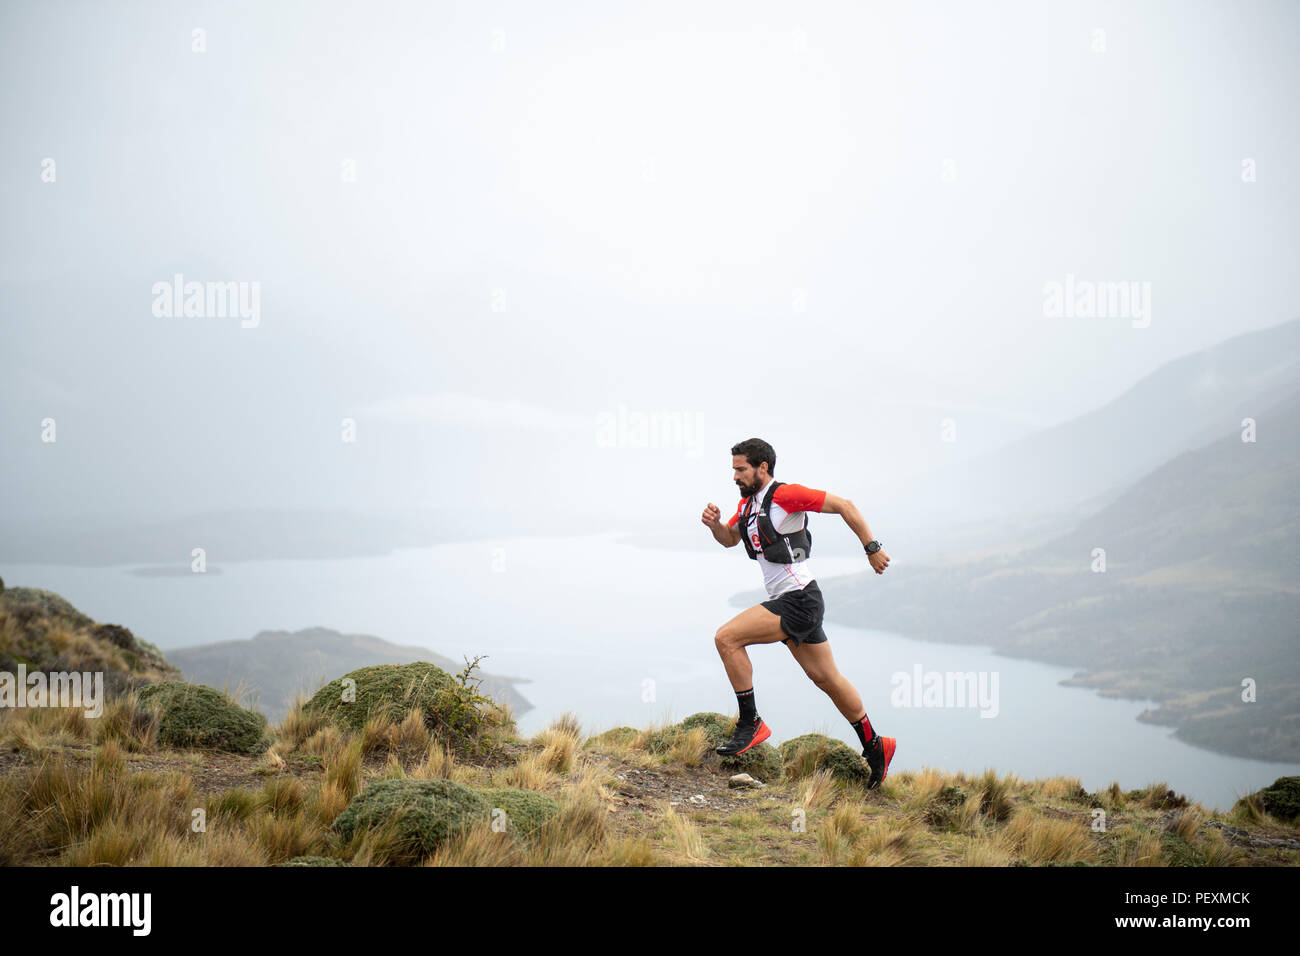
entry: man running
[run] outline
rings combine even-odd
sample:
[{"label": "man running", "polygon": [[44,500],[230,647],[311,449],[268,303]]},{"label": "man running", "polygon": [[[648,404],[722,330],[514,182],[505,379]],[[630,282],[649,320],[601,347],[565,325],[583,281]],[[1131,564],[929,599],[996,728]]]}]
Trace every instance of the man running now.
[{"label": "man running", "polygon": [[744,611],[717,629],[715,643],[738,701],[740,714],[731,740],[716,749],[721,756],[739,755],[770,737],[771,731],[757,714],[747,645],[784,641],[809,678],[830,696],[838,710],[853,725],[872,775],[867,787],[875,788],[884,781],[896,747],[896,739],[876,735],[857,691],[836,668],[823,628],[824,598],[807,564],[811,543],[807,512],[839,513],[864,546],[871,567],[881,575],[890,559],[873,537],[863,516],[850,500],[804,486],[774,481],[775,453],[769,443],[753,437],[732,447],[734,478],[743,496],[734,515],[723,525],[718,507],[709,502],[701,519],[724,548],[743,542],[750,558],[758,561],[770,599]]}]

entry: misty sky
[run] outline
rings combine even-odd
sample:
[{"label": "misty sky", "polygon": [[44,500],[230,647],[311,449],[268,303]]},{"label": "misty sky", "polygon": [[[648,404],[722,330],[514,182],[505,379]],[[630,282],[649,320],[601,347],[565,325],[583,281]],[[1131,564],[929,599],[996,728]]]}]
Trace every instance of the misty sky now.
[{"label": "misty sky", "polygon": [[[218,507],[437,507],[594,513],[631,528],[696,522],[706,500],[733,509],[729,445],[756,434],[777,447],[777,477],[852,495],[875,525],[881,503],[903,501],[908,478],[954,455],[971,456],[1096,407],[1175,356],[1300,316],[1300,13],[1294,3],[466,3],[6,3],[0,10],[0,439],[4,514],[186,512]],[[1045,317],[1043,285],[1066,277],[1151,284],[1149,327],[1122,317]],[[259,284],[259,322],[247,329],[236,316],[155,316],[153,286],[180,273],[186,281]],[[619,411],[673,415],[688,426],[669,448],[636,448],[636,433],[596,428]],[[957,422],[957,443],[940,442],[943,418]],[[43,419],[56,421],[57,443],[41,442]],[[355,419],[357,441],[341,441],[342,419]]]}]

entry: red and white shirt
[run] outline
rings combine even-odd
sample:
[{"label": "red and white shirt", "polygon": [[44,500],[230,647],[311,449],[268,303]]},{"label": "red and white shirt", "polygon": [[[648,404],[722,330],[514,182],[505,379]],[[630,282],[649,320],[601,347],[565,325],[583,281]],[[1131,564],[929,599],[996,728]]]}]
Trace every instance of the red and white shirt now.
[{"label": "red and white shirt", "polygon": [[[789,590],[802,588],[815,579],[807,559],[786,565],[767,561],[763,556],[758,529],[758,510],[773,478],[754,495],[753,511],[742,534],[748,534],[751,543],[758,552],[757,561],[763,573],[765,586],[772,599]],[[826,491],[813,489],[796,483],[784,483],[774,491],[769,516],[778,533],[792,532],[800,529],[806,519],[800,512],[820,512],[825,501]],[[742,497],[736,512],[728,522],[728,527],[736,527],[747,500]]]}]

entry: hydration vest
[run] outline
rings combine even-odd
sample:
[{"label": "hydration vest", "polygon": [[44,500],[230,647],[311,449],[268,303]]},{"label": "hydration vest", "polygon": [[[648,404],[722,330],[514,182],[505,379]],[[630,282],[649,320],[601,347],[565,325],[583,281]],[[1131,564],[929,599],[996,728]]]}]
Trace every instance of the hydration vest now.
[{"label": "hydration vest", "polygon": [[[794,532],[778,533],[770,517],[770,508],[775,489],[785,483],[773,480],[770,485],[757,512],[757,524],[763,558],[775,564],[789,564],[809,558],[811,548],[811,537],[806,512],[803,521],[803,527]],[[753,514],[753,495],[747,501],[737,524],[749,558],[757,560],[759,552],[754,546],[749,534],[748,520]]]}]

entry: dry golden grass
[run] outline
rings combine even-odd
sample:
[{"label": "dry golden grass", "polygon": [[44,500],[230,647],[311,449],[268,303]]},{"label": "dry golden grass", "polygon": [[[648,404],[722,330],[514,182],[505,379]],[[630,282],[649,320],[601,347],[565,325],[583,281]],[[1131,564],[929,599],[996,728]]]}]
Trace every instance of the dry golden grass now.
[{"label": "dry golden grass", "polygon": [[296,697],[285,718],[278,726],[274,746],[282,753],[292,753],[305,745],[328,726],[324,715],[307,713],[304,708],[308,698],[301,694]]},{"label": "dry golden grass", "polygon": [[1221,832],[1216,829],[1210,829],[1201,834],[1199,842],[1200,848],[1206,853],[1206,866],[1213,867],[1242,865],[1245,861],[1246,854],[1241,848],[1231,845]]},{"label": "dry golden grass", "polygon": [[1034,791],[1038,796],[1050,800],[1063,800],[1075,797],[1083,789],[1081,781],[1077,777],[1057,776],[1040,781]]},{"label": "dry golden grass", "polygon": [[47,626],[45,637],[60,660],[75,662],[75,667],[68,668],[83,672],[110,671],[129,671],[123,651],[114,644],[94,639],[83,630],[70,630],[60,625]]},{"label": "dry golden grass", "polygon": [[703,728],[695,727],[677,735],[674,739],[667,753],[668,762],[678,765],[691,768],[700,766],[708,747],[708,740],[706,732]]},{"label": "dry golden grass", "polygon": [[962,866],[989,867],[1002,867],[1011,866],[1014,861],[1014,855],[995,843],[986,839],[975,839],[968,843],[963,850],[960,861]]},{"label": "dry golden grass", "polygon": [[672,855],[679,862],[695,864],[704,862],[709,855],[710,851],[699,828],[693,821],[677,812],[676,808],[664,800],[659,807],[660,832]]},{"label": "dry golden grass", "polygon": [[1185,840],[1192,841],[1196,838],[1199,828],[1207,818],[1206,812],[1198,806],[1193,805],[1177,811],[1171,823],[1171,831]]},{"label": "dry golden grass", "polygon": [[[451,780],[473,786],[517,787],[546,793],[560,803],[557,815],[526,839],[476,823],[423,862],[443,866],[613,866],[802,863],[861,866],[920,865],[998,866],[1085,863],[1126,866],[1241,865],[1253,857],[1205,823],[1209,816],[1198,804],[1167,811],[1176,801],[1159,782],[1127,796],[1115,783],[1091,796],[1107,810],[1111,831],[1094,833],[1078,779],[1066,776],[1028,782],[994,772],[946,774],[935,768],[897,773],[884,787],[869,793],[841,783],[825,770],[798,780],[775,780],[764,794],[738,794],[723,816],[669,803],[664,791],[678,792],[699,780],[706,737],[701,729],[659,736],[656,754],[630,744],[581,746],[583,727],[567,714],[536,735],[513,763],[476,762],[428,731],[417,710],[398,721],[373,721],[358,733],[309,719],[295,707],[276,730],[276,745],[260,759],[227,758],[254,783],[217,792],[198,792],[196,781],[211,780],[203,753],[159,750],[156,720],[130,697],[111,702],[101,718],[87,720],[80,709],[37,708],[0,713],[0,745],[19,751],[19,768],[0,780],[0,865],[59,863],[71,865],[273,865],[304,854],[337,857],[355,865],[383,865],[403,858],[392,827],[375,827],[343,841],[331,824],[368,782],[389,777]],[[655,809],[647,815],[624,797],[629,782],[613,775],[620,766],[651,770],[655,788],[642,795]],[[1273,824],[1248,800],[1225,817],[1238,825]],[[790,837],[788,811],[801,810],[808,830]],[[176,768],[163,772],[138,770],[141,763]]]},{"label": "dry golden grass", "polygon": [[917,772],[906,772],[895,775],[891,774],[887,781],[892,780],[910,796],[908,803],[915,807],[922,807],[928,804],[947,782],[947,775],[934,767],[926,767]]},{"label": "dry golden grass", "polygon": [[928,862],[930,855],[920,845],[920,827],[915,820],[905,817],[894,819],[877,816],[870,819],[864,828],[846,862],[852,866],[893,866],[920,865]]},{"label": "dry golden grass", "polygon": [[818,770],[796,782],[797,804],[808,813],[826,807],[836,794],[838,787],[834,777],[828,770]]},{"label": "dry golden grass", "polygon": [[1165,865],[1160,837],[1153,833],[1140,831],[1130,825],[1115,831],[1119,840],[1113,862],[1116,866],[1148,867]]},{"label": "dry golden grass", "polygon": [[611,842],[596,863],[606,866],[652,866],[658,864],[658,858],[651,842],[645,836],[629,836]]},{"label": "dry golden grass", "polygon": [[322,755],[323,778],[325,783],[333,785],[350,800],[361,790],[362,782],[361,772],[364,747],[364,738],[357,736],[344,742],[341,737],[337,748],[330,752]]},{"label": "dry golden grass", "polygon": [[1097,854],[1088,822],[1082,819],[1071,820],[1046,817],[1029,807],[1020,807],[1011,817],[1000,837],[1001,846],[1027,863],[1068,862],[1081,861],[1090,863],[1097,862]]},{"label": "dry golden grass", "polygon": [[814,828],[818,847],[821,855],[822,862],[831,865],[838,865],[851,855],[855,843],[868,825],[858,807],[848,800],[841,803]]},{"label": "dry golden grass", "polygon": [[442,741],[436,739],[431,741],[426,748],[424,760],[411,771],[410,776],[416,779],[454,779],[455,758],[451,749]]},{"label": "dry golden grass", "polygon": [[534,737],[532,743],[542,748],[539,763],[549,774],[567,774],[572,766],[575,756],[580,751],[582,740],[582,731],[580,725],[572,714],[566,713]]},{"label": "dry golden grass", "polygon": [[514,764],[500,769],[493,773],[492,778],[495,786],[544,791],[559,781],[550,768],[550,760],[545,751],[535,751],[527,754]]}]

